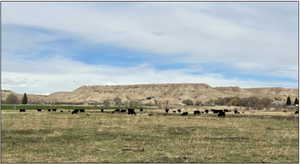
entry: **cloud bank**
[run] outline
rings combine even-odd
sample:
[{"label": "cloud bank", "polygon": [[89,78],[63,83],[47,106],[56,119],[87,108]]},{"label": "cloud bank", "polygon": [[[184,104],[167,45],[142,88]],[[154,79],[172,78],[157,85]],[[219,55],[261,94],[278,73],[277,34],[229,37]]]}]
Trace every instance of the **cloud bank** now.
[{"label": "cloud bank", "polygon": [[[119,84],[191,82],[200,83],[206,83],[213,86],[267,87],[275,86],[284,87],[296,87],[298,78],[297,67],[297,3],[260,3],[253,5],[246,3],[234,3],[230,5],[226,3],[185,3],[181,4],[171,3],[120,3],[116,4],[104,3],[31,3],[30,5],[22,3],[3,3],[2,10],[2,22],[4,26],[2,41],[2,87],[20,92],[45,93],[62,90],[72,90],[82,85]],[[158,69],[156,65],[145,60],[133,66],[122,67],[111,64],[91,64],[71,58],[75,50],[58,47],[52,44],[65,39],[71,39],[78,44],[88,49],[102,45],[109,45],[118,49],[128,49],[136,52],[131,54],[132,58],[143,56],[157,60],[160,64],[184,64],[186,68],[178,68]],[[212,67],[224,66],[225,73],[220,71],[211,71]],[[249,78],[258,76],[269,78],[267,79]],[[98,57],[94,60],[101,60],[101,50]],[[83,49],[81,56],[92,57],[86,55]]]}]

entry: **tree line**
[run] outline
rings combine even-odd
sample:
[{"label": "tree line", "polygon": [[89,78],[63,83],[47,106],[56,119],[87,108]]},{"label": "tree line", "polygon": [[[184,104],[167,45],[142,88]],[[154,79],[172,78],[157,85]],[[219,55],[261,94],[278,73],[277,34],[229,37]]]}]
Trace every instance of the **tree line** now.
[{"label": "tree line", "polygon": [[[204,105],[223,105],[236,106],[257,107],[268,107],[272,104],[272,100],[269,98],[258,98],[253,96],[251,97],[242,98],[236,97],[230,97],[218,98],[215,100],[211,100],[205,103],[205,104],[199,100],[194,101],[190,99],[186,99],[181,102],[185,105],[193,105],[197,106]],[[111,105],[122,106],[130,106],[132,107],[141,105],[139,101],[135,100],[122,101],[122,99],[118,97],[117,97],[112,100],[108,100],[108,99],[104,100],[102,103],[103,106],[107,107]],[[1,103],[10,104],[27,104],[28,102],[28,98],[26,93],[25,92],[22,98],[20,103],[17,96],[16,95],[11,93],[7,96],[6,100]],[[292,101],[289,95],[286,100],[286,101],[285,105],[289,106],[290,105],[298,105],[299,101],[297,97],[295,98],[293,102]]]},{"label": "tree line", "polygon": [[16,95],[11,93],[12,94],[9,94],[4,102],[1,103],[10,104],[21,104],[19,103],[23,104],[27,104],[28,102],[28,98],[26,93],[25,92],[22,98],[20,103],[20,101],[19,101],[17,96]]},{"label": "tree line", "polygon": [[[202,101],[197,100],[194,102],[190,99],[186,99],[181,102],[185,105],[193,105],[197,106],[202,105],[223,105],[236,106],[255,107],[268,107],[272,105],[272,99],[268,98],[260,98],[252,96],[250,97],[243,98],[235,97],[230,97],[218,98],[215,100],[211,100],[205,103],[200,102]],[[297,96],[292,104],[291,96],[288,96],[285,105],[289,106],[290,105],[298,105],[299,103]]]}]

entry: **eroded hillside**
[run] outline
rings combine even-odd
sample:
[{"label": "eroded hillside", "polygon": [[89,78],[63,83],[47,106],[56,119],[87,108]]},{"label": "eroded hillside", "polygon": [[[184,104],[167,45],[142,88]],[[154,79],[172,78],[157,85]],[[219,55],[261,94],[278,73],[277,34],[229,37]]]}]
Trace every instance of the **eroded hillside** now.
[{"label": "eroded hillside", "polygon": [[[29,102],[38,103],[100,103],[107,99],[112,100],[118,96],[123,101],[137,100],[142,103],[153,104],[160,102],[169,101],[170,104],[180,104],[183,100],[188,99],[195,101],[205,102],[219,98],[236,96],[240,98],[254,96],[260,98],[266,97],[272,99],[274,103],[284,103],[289,95],[293,100],[298,94],[298,90],[289,88],[250,88],[228,87],[212,87],[206,84],[190,84],[183,83],[179,84],[154,84],[132,85],[98,86],[83,86],[71,92],[56,92],[49,95],[36,95],[28,94]],[[2,100],[5,100],[6,96],[12,91],[2,90]],[[20,99],[23,94],[17,94]]]}]

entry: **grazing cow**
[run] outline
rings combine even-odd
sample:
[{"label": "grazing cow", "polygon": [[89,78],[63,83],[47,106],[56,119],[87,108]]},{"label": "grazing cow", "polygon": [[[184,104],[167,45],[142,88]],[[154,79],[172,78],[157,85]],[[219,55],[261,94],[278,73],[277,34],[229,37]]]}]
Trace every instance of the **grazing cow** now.
[{"label": "grazing cow", "polygon": [[119,112],[124,113],[126,112],[126,109],[120,109],[122,110]]},{"label": "grazing cow", "polygon": [[128,115],[136,115],[135,110],[131,108],[128,108]]},{"label": "grazing cow", "polygon": [[79,109],[79,112],[85,112],[85,109]]},{"label": "grazing cow", "polygon": [[178,109],[177,112],[180,113],[181,113],[181,109]]},{"label": "grazing cow", "polygon": [[295,114],[299,114],[299,111],[295,111]]},{"label": "grazing cow", "polygon": [[240,114],[240,112],[236,110],[234,110],[234,114]]},{"label": "grazing cow", "polygon": [[214,113],[216,113],[225,112],[222,110],[212,109],[211,111]]},{"label": "grazing cow", "polygon": [[118,108],[113,111],[115,112],[120,112],[120,109]]},{"label": "grazing cow", "polygon": [[41,109],[37,109],[38,112],[41,112],[43,110]]},{"label": "grazing cow", "polygon": [[194,115],[200,115],[200,111],[199,110],[195,110],[197,111],[194,111]]},{"label": "grazing cow", "polygon": [[225,117],[225,112],[221,110],[221,111],[218,112],[218,117]]},{"label": "grazing cow", "polygon": [[76,114],[80,111],[78,109],[74,109],[72,112],[72,114]]},{"label": "grazing cow", "polygon": [[63,110],[59,111],[62,112],[63,112]]},{"label": "grazing cow", "polygon": [[56,112],[56,109],[52,109],[53,112]]},{"label": "grazing cow", "polygon": [[209,110],[205,110],[205,113],[208,114],[209,112]]},{"label": "grazing cow", "polygon": [[212,109],[210,110],[214,113],[218,113],[218,110],[214,109]]},{"label": "grazing cow", "polygon": [[173,111],[173,113],[176,113],[176,111]]},{"label": "grazing cow", "polygon": [[19,109],[19,112],[26,112],[26,110],[24,109]]},{"label": "grazing cow", "polygon": [[229,110],[228,109],[224,109],[224,112],[229,112]]},{"label": "grazing cow", "polygon": [[183,116],[187,116],[188,114],[188,112],[184,112],[180,115]]},{"label": "grazing cow", "polygon": [[140,112],[143,112],[143,108],[142,109],[141,107]]},{"label": "grazing cow", "polygon": [[101,109],[101,112],[104,112],[104,109]]},{"label": "grazing cow", "polygon": [[167,109],[166,107],[165,112],[168,113],[169,111],[168,107]]},{"label": "grazing cow", "polygon": [[48,112],[51,112],[51,109],[48,109]]}]

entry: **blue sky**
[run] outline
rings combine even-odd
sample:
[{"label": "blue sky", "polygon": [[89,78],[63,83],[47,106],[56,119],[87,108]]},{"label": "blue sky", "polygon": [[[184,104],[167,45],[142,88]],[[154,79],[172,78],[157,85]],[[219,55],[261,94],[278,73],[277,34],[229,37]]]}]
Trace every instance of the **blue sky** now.
[{"label": "blue sky", "polygon": [[149,83],[206,83],[212,86],[267,87],[283,87],[296,88],[298,83],[297,60],[297,3],[282,3],[276,2],[260,3],[203,3],[75,3],[2,3],[2,88],[20,92],[26,92],[40,94],[45,94],[57,91],[71,91],[82,85],[142,84]]}]

